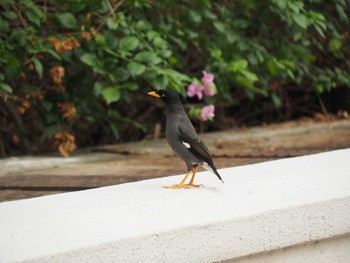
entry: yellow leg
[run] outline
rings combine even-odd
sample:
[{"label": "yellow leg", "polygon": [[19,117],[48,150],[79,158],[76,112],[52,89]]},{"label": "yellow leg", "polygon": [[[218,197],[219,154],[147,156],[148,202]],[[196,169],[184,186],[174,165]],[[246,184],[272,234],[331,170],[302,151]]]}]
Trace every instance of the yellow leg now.
[{"label": "yellow leg", "polygon": [[198,166],[195,166],[194,170],[193,168],[193,173],[191,178],[189,184],[184,185],[184,188],[188,188],[195,187],[197,188],[203,186],[202,184],[193,184],[196,173],[198,170]]},{"label": "yellow leg", "polygon": [[189,184],[193,184],[194,178],[196,173],[198,169],[198,166],[195,166],[193,170],[193,173],[190,181]]},{"label": "yellow leg", "polygon": [[[197,188],[202,186],[204,186],[200,184],[198,185],[193,184],[194,178],[196,173],[198,169],[198,166],[194,166],[196,167],[191,171],[188,172],[179,184],[177,184],[170,186],[164,186],[164,188],[172,189],[189,188],[193,188],[193,187]],[[185,182],[191,173],[192,173],[192,176],[190,181],[189,184],[185,184]]]}]

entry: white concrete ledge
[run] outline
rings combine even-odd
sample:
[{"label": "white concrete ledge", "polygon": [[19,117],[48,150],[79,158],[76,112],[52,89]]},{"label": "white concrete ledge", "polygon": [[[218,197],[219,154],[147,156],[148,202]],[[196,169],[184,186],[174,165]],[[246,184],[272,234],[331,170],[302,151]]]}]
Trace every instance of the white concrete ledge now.
[{"label": "white concrete ledge", "polygon": [[[254,256],[254,260],[261,255],[262,259],[252,262],[295,262],[279,252],[281,248],[293,247],[288,251],[304,249],[302,245],[318,241],[324,247],[341,241],[341,248],[332,255],[332,262],[341,262],[350,252],[350,159],[350,149],[219,170],[226,184],[221,184],[214,175],[204,172],[197,175],[197,182],[205,184],[205,188],[185,190],[175,190],[163,189],[162,186],[176,183],[181,180],[182,175],[65,194],[61,194],[19,201],[0,203],[0,263],[13,262],[211,262],[225,260],[229,262],[250,262],[244,259]],[[321,251],[311,247],[312,251],[322,257]],[[271,261],[273,255],[282,260]],[[305,260],[300,256],[298,262],[311,262]]]}]

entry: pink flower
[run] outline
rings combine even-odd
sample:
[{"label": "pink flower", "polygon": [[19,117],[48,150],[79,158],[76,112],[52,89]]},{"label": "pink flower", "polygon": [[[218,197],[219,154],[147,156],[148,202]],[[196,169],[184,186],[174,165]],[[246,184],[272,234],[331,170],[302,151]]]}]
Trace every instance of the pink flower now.
[{"label": "pink flower", "polygon": [[203,77],[201,79],[203,83],[210,86],[215,85],[214,82],[214,74],[208,73],[204,70],[202,71]]},{"label": "pink flower", "polygon": [[199,100],[202,100],[203,96],[203,92],[205,91],[206,87],[198,83],[193,83],[188,86],[187,93],[188,97],[192,97],[197,96]]},{"label": "pink flower", "polygon": [[[212,96],[216,94],[216,89],[211,88],[205,87],[204,92],[204,94],[208,96]],[[215,86],[213,87],[215,88]]]},{"label": "pink flower", "polygon": [[212,103],[211,105],[207,105],[203,107],[200,115],[200,119],[203,121],[207,121],[209,119],[211,120],[215,115],[215,107]]}]

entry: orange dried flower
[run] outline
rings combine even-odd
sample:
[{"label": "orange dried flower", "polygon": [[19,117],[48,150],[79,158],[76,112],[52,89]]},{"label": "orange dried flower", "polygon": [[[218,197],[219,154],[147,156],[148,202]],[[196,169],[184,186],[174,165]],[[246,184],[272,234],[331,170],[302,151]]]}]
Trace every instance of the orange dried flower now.
[{"label": "orange dried flower", "polygon": [[95,28],[91,27],[93,28],[90,28],[90,32],[92,36],[96,36],[98,33]]},{"label": "orange dried flower", "polygon": [[26,77],[26,73],[22,71],[20,73],[20,77],[23,79],[27,78]]},{"label": "orange dried flower", "polygon": [[69,133],[65,131],[61,132],[57,132],[53,137],[55,141],[54,140],[54,145],[58,150],[63,157],[68,157],[70,153],[76,150],[75,137]]},{"label": "orange dried flower", "polygon": [[47,86],[47,90],[52,90],[60,93],[64,93],[65,91],[65,87],[61,84],[55,84],[51,86]]},{"label": "orange dried flower", "polygon": [[91,34],[88,32],[83,32],[81,35],[81,37],[84,41],[89,42],[91,39]]},{"label": "orange dried flower", "polygon": [[56,91],[62,93],[66,92],[65,91],[65,87],[64,86],[60,84],[58,84],[54,85],[55,92]]},{"label": "orange dried flower", "polygon": [[27,68],[28,68],[28,71],[33,71],[34,70],[34,66],[33,63],[30,63]]},{"label": "orange dried flower", "polygon": [[34,93],[33,96],[35,98],[38,100],[42,100],[44,98],[44,94],[40,91],[38,91]]},{"label": "orange dried flower", "polygon": [[17,105],[16,110],[17,113],[22,115],[23,114],[26,112],[26,108],[25,108],[22,106],[18,106]]},{"label": "orange dried flower", "polygon": [[26,100],[22,102],[22,106],[26,109],[28,109],[30,106],[30,102]]},{"label": "orange dried flower", "polygon": [[68,120],[69,121],[73,120],[76,116],[77,111],[74,105],[75,104],[69,103],[57,103],[58,110],[62,113],[62,117]]},{"label": "orange dried flower", "polygon": [[64,49],[63,48],[62,43],[55,37],[50,37],[48,40],[55,46],[56,52],[60,54],[61,53],[62,53]]},{"label": "orange dried flower", "polygon": [[86,16],[87,21],[90,21],[91,19],[91,13],[87,13]]},{"label": "orange dried flower", "polygon": [[12,134],[11,138],[11,142],[14,144],[19,144],[20,142],[21,141],[19,136],[15,133],[13,134]]},{"label": "orange dried flower", "polygon": [[63,45],[63,49],[69,51],[73,50],[80,47],[80,43],[78,41],[75,37],[70,37],[64,41],[62,45]]},{"label": "orange dried flower", "polygon": [[59,84],[61,83],[63,78],[65,74],[65,70],[63,66],[57,65],[49,70],[50,76],[54,83]]}]

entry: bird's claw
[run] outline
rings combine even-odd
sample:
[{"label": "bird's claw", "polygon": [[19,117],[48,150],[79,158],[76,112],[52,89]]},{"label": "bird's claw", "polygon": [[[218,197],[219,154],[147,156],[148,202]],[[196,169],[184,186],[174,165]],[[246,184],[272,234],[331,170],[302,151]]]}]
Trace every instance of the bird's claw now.
[{"label": "bird's claw", "polygon": [[165,186],[162,188],[171,189],[179,189],[183,188],[184,189],[194,188],[205,187],[201,184],[175,184],[176,185],[169,186]]}]

